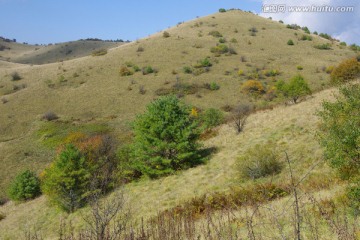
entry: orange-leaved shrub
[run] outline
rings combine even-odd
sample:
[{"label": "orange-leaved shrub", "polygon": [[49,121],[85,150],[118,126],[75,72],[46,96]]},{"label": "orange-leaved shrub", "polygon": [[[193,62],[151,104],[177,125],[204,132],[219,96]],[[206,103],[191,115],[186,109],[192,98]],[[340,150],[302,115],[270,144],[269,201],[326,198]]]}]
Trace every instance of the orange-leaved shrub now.
[{"label": "orange-leaved shrub", "polygon": [[249,80],[244,83],[243,84],[241,87],[242,92],[246,93],[247,94],[253,94],[257,95],[262,94],[266,92],[265,88],[261,82],[257,80]]},{"label": "orange-leaved shrub", "polygon": [[339,65],[335,67],[331,73],[331,81],[334,83],[342,83],[347,82],[356,78],[360,76],[360,63],[356,58],[353,58],[342,61]]}]

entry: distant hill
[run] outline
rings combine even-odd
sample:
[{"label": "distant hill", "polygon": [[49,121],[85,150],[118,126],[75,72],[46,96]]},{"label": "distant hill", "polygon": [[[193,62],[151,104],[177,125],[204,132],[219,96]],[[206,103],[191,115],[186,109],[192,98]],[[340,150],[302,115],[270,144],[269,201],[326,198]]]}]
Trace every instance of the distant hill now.
[{"label": "distant hill", "polygon": [[69,60],[86,56],[91,55],[95,51],[101,49],[108,49],[125,44],[121,42],[114,42],[95,40],[81,40],[62,43],[53,44],[44,46],[45,45],[35,45],[21,44],[13,42],[8,42],[0,39],[0,60],[24,64],[33,64],[38,65],[63,61]]}]

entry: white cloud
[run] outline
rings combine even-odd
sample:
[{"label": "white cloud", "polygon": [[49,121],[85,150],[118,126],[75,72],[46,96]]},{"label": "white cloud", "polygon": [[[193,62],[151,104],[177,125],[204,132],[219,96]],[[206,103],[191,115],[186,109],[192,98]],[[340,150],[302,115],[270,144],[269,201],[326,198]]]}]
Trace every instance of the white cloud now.
[{"label": "white cloud", "polygon": [[330,34],[332,36],[348,43],[355,43],[360,44],[360,1],[356,0],[304,0],[300,1],[296,0],[263,0],[263,4],[279,4],[288,6],[330,6],[334,7],[343,6],[350,6],[354,7],[354,11],[341,13],[337,12],[292,12],[286,11],[283,13],[260,13],[260,16],[267,17],[271,17],[276,20],[282,20],[286,23],[291,24],[297,24],[301,26],[307,26],[312,31],[322,32]]}]

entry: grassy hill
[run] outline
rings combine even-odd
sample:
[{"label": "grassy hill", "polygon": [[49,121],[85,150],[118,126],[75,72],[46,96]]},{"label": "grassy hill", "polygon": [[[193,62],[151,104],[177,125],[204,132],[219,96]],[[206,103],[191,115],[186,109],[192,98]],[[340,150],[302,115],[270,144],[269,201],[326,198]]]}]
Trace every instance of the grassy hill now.
[{"label": "grassy hill", "polygon": [[[242,11],[227,11],[187,22],[165,30],[169,35],[160,32],[146,38],[110,49],[105,56],[89,56],[58,62],[59,56],[48,52],[45,48],[39,49],[39,56],[30,48],[22,49],[18,52],[31,51],[31,61],[44,63],[56,59],[53,63],[39,65],[17,64],[0,61],[0,170],[0,189],[3,197],[10,180],[23,169],[32,169],[39,173],[51,162],[58,144],[71,132],[81,131],[90,133],[111,132],[116,135],[120,143],[128,142],[131,135],[129,124],[137,114],[143,112],[147,104],[160,95],[172,92],[182,97],[184,101],[201,109],[234,106],[241,102],[252,101],[259,109],[277,105],[282,99],[268,99],[266,95],[255,97],[243,93],[240,88],[248,79],[256,79],[261,82],[266,90],[270,90],[277,80],[287,80],[297,74],[303,75],[314,92],[322,91],[308,101],[291,107],[279,107],[254,114],[250,118],[245,133],[237,136],[231,126],[225,125],[219,129],[216,137],[205,141],[205,145],[218,147],[218,151],[207,164],[184,172],[155,181],[141,181],[127,186],[130,201],[134,203],[135,215],[151,216],[160,210],[172,207],[195,196],[219,190],[226,191],[239,184],[233,164],[243,151],[258,143],[274,142],[289,153],[296,163],[296,170],[299,175],[315,162],[322,158],[322,152],[313,136],[317,120],[313,113],[322,101],[330,96],[331,90],[321,91],[327,88],[330,80],[325,68],[335,65],[342,60],[354,56],[354,52],[345,47],[312,34],[312,40],[300,40],[305,33],[301,30],[289,29],[283,24]],[[0,209],[7,217],[0,222],[0,231],[12,237],[26,221],[26,214],[32,215],[35,222],[42,226],[46,235],[54,234],[61,214],[46,205],[45,197],[19,205],[8,203]],[[233,53],[216,54],[211,51],[221,40]],[[54,122],[41,121],[42,116],[49,111],[56,113],[61,118]],[[315,172],[314,182],[330,170],[325,166]],[[199,62],[208,58],[213,65],[207,69],[198,68]],[[321,50],[313,47],[320,44],[329,44],[330,50]],[[126,69],[134,73],[129,76],[121,76],[120,69]],[[23,54],[22,57],[14,58],[14,62],[28,62]],[[208,88],[211,83],[221,86],[217,91]],[[19,80],[13,80],[14,71],[20,76]],[[287,173],[283,173],[274,181],[280,181]],[[55,45],[56,52],[67,50]],[[145,74],[149,66],[155,73]],[[193,73],[186,73],[183,67],[188,67]],[[287,45],[289,39],[294,40],[294,45]],[[217,30],[223,37],[214,37]],[[76,213],[69,218],[80,219]],[[274,76],[268,74],[276,71]]]},{"label": "grassy hill", "polygon": [[94,52],[101,49],[107,49],[122,45],[125,43],[115,42],[98,41],[88,40],[81,40],[62,43],[53,44],[44,46],[45,45],[34,45],[22,44],[11,42],[6,42],[0,39],[0,46],[3,46],[4,49],[0,52],[0,60],[2,60],[17,63],[36,65],[59,62],[82,57],[90,55]]}]

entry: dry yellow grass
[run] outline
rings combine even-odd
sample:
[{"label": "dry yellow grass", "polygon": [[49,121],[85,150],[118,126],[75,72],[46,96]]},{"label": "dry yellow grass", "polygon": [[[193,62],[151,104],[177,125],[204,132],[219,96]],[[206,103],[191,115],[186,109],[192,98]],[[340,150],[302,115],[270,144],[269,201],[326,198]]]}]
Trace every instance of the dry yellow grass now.
[{"label": "dry yellow grass", "polygon": [[[106,56],[94,57],[88,56],[72,60],[36,66],[17,64],[0,61],[0,98],[5,98],[9,102],[0,105],[0,197],[4,196],[6,187],[11,179],[20,171],[27,168],[40,172],[52,159],[54,150],[43,146],[42,141],[47,135],[36,135],[44,124],[40,119],[43,114],[50,110],[71,123],[105,123],[109,125],[122,142],[126,140],[129,129],[129,122],[133,120],[136,114],[143,112],[146,105],[156,97],[155,91],[160,88],[168,88],[176,82],[176,74],[180,82],[202,84],[216,81],[222,87],[217,91],[200,90],[201,99],[193,95],[185,96],[184,101],[201,108],[215,107],[219,108],[227,104],[234,105],[248,98],[241,93],[240,87],[245,80],[245,76],[238,76],[238,69],[249,73],[254,67],[280,70],[282,74],[275,79],[286,79],[298,73],[296,66],[300,65],[305,69],[300,72],[315,90],[321,90],[328,82],[328,75],[320,70],[324,66],[334,65],[343,59],[355,55],[351,50],[341,48],[334,42],[330,51],[316,50],[313,45],[329,41],[313,36],[314,41],[297,41],[294,33],[302,34],[301,30],[296,31],[288,29],[282,24],[247,13],[239,11],[231,11],[223,14],[216,14],[194,20],[166,30],[170,33],[170,38],[163,38],[162,33],[157,33],[147,38],[111,49]],[[240,184],[248,184],[237,179],[234,163],[244,151],[258,143],[274,142],[282,151],[287,150],[294,163],[296,174],[302,175],[315,161],[322,159],[322,152],[314,136],[317,120],[314,114],[323,99],[331,98],[331,90],[325,90],[316,94],[305,102],[290,107],[280,106],[274,109],[256,113],[250,117],[244,133],[237,136],[232,126],[226,125],[219,127],[219,135],[205,142],[205,146],[216,146],[218,151],[207,164],[178,174],[154,181],[143,181],[132,183],[127,186],[129,199],[133,204],[134,216],[152,216],[158,211],[174,206],[190,198],[214,191],[225,191]],[[15,206],[12,202],[0,208],[0,212],[4,212],[8,216],[0,222],[0,232],[10,236],[21,231],[28,213],[32,215],[34,222],[41,226],[47,236],[55,236],[61,214],[46,205],[46,198],[42,197],[33,201]],[[218,39],[208,35],[211,30],[219,30],[231,45],[239,55],[215,57],[209,49],[217,44]],[[143,75],[139,72],[127,77],[121,77],[118,70],[127,62],[132,62],[140,67],[151,66],[159,70],[157,74]],[[183,66],[191,66],[208,55],[213,63],[210,72],[195,76],[183,73]],[[330,170],[323,163],[322,168],[314,171],[315,177],[324,174],[330,174]],[[10,74],[15,71],[23,78],[19,81],[11,81]],[[25,84],[26,87],[16,92],[12,90],[15,84]],[[256,36],[250,36],[248,30],[251,26],[258,29]],[[287,175],[283,172],[273,180],[282,181]],[[261,79],[270,87],[273,83],[272,78]],[[146,91],[144,95],[138,93],[139,85],[143,85]],[[295,41],[295,46],[289,46],[285,43],[290,38]],[[78,220],[81,227],[79,213],[69,216]],[[240,56],[246,56],[247,62],[240,62]],[[236,38],[237,43],[230,43],[231,38]],[[144,48],[143,52],[136,51],[140,47]],[[194,44],[202,47],[195,49]],[[265,102],[259,99],[260,104]]]},{"label": "dry yellow grass", "polygon": [[[146,218],[154,215],[159,211],[175,206],[184,201],[209,192],[220,191],[230,191],[231,187],[244,186],[251,183],[239,179],[234,165],[239,156],[245,151],[258,143],[274,142],[282,150],[287,152],[291,158],[295,174],[300,177],[307,172],[313,164],[322,159],[322,152],[315,138],[315,132],[318,119],[315,115],[316,110],[320,107],[321,102],[332,98],[333,88],[316,94],[304,102],[290,106],[279,106],[272,110],[261,111],[250,116],[244,132],[240,136],[236,134],[232,126],[222,125],[219,129],[219,135],[205,142],[205,146],[218,146],[218,151],[207,164],[157,180],[145,180],[128,184],[126,188],[128,199],[132,206],[132,211],[135,217],[142,216]],[[0,212],[4,212],[7,217],[0,222],[0,231],[9,236],[19,232],[26,222],[30,213],[32,217],[31,222],[42,230],[45,236],[55,237],[62,214],[47,205],[45,196],[32,201],[15,206],[14,203],[9,203],[4,206],[0,207]],[[330,169],[323,163],[311,173],[320,180],[324,174],[333,175]],[[281,174],[275,177],[272,181],[279,182],[288,181],[289,177],[288,173],[285,169]],[[69,215],[69,219],[75,219],[76,227],[81,227],[83,224],[80,213]]]}]

